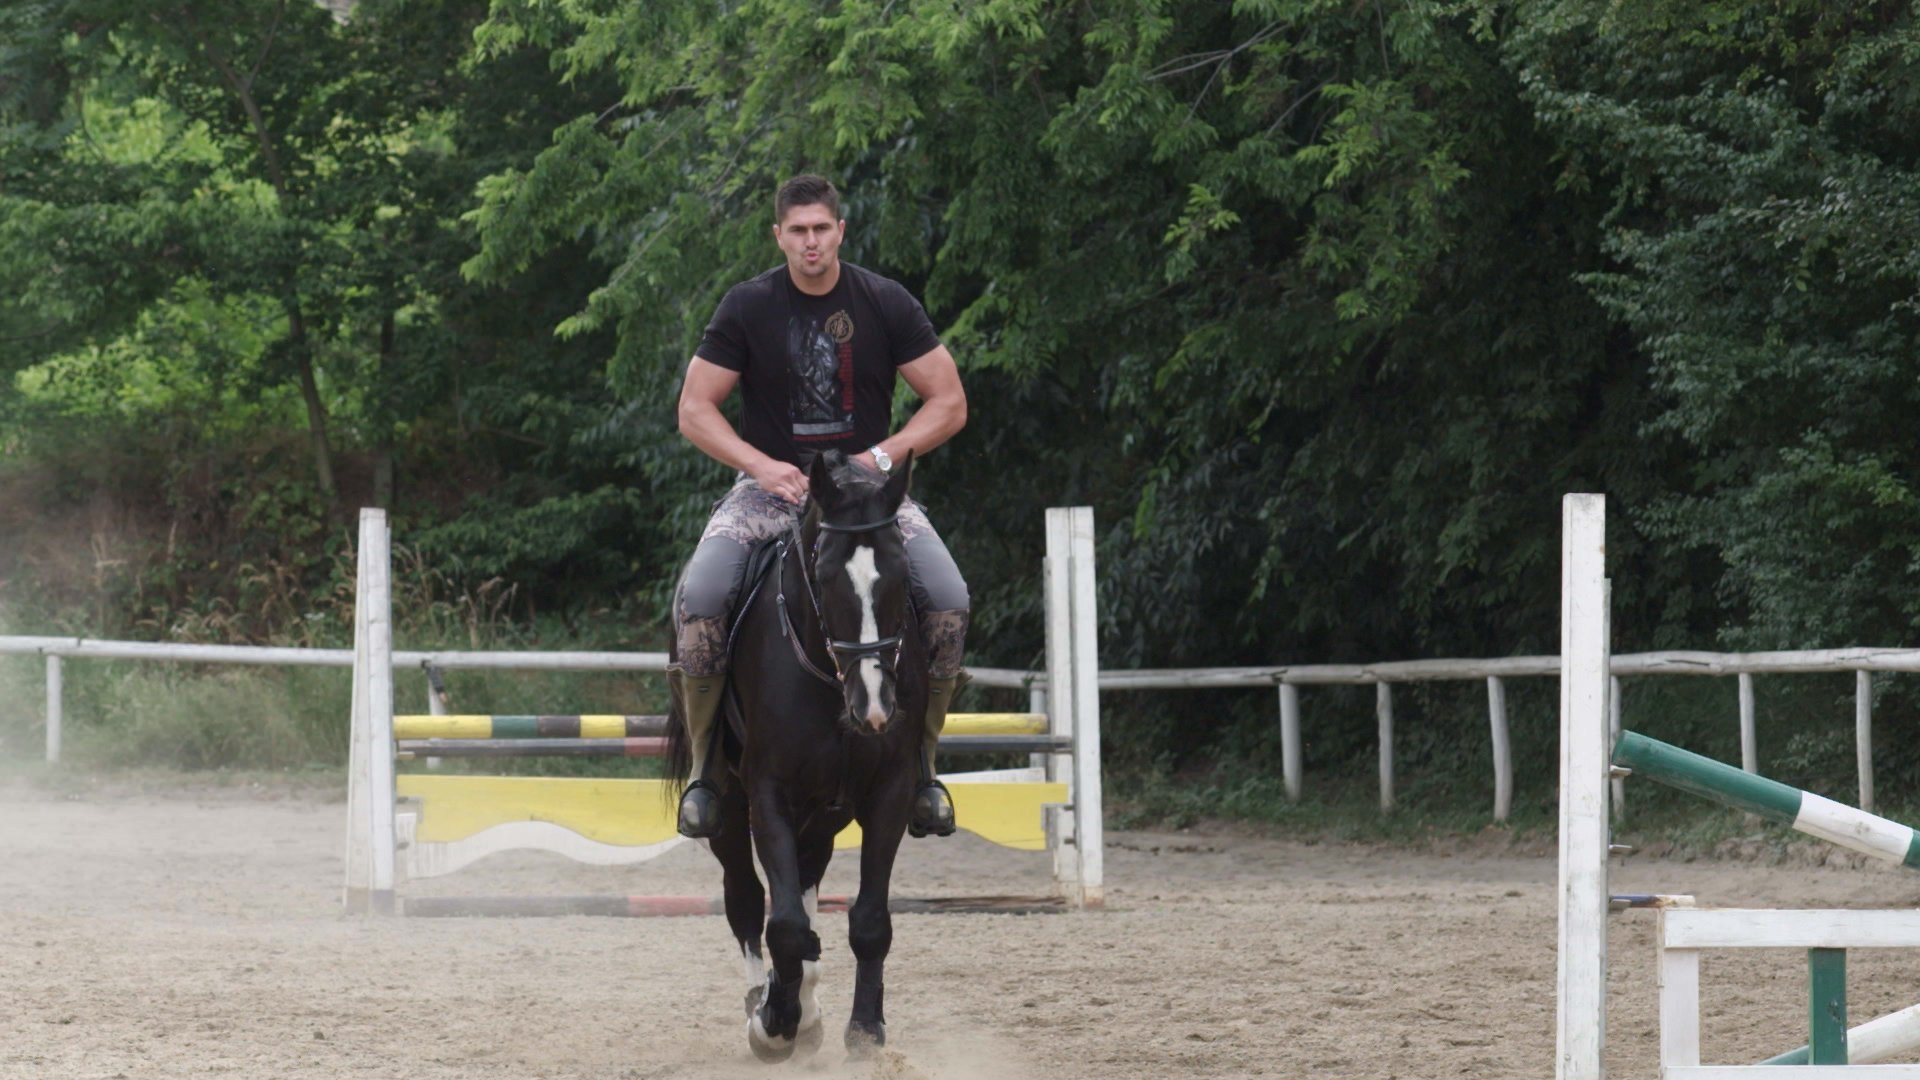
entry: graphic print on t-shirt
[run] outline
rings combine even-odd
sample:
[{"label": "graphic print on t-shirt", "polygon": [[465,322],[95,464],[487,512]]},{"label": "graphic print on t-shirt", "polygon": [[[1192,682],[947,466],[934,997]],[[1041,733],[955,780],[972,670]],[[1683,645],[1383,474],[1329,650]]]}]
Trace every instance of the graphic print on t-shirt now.
[{"label": "graphic print on t-shirt", "polygon": [[815,441],[838,439],[854,432],[853,323],[846,310],[834,312],[823,321],[798,313],[789,317],[787,340],[790,377],[789,414],[792,435],[796,440]]}]

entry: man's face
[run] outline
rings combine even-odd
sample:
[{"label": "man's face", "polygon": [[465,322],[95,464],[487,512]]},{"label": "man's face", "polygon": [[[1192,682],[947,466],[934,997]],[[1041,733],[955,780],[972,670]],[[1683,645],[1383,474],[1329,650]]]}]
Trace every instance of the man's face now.
[{"label": "man's face", "polygon": [[817,203],[792,207],[775,227],[777,243],[786,256],[790,272],[797,276],[815,278],[827,273],[837,265],[837,253],[844,236],[845,221],[837,221],[826,206]]}]

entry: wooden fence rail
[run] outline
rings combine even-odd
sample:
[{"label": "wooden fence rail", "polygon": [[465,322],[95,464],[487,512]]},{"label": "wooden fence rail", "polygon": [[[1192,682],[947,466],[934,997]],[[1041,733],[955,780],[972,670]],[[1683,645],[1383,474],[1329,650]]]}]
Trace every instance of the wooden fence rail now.
[{"label": "wooden fence rail", "polygon": [[[1485,659],[1433,659],[1362,664],[1323,664],[1191,669],[1137,669],[1100,672],[1099,691],[1277,688],[1284,788],[1289,799],[1299,799],[1303,785],[1300,686],[1375,685],[1379,757],[1380,804],[1384,813],[1394,806],[1392,683],[1475,680],[1486,683],[1493,762],[1493,817],[1504,822],[1511,812],[1513,770],[1504,681],[1516,678],[1559,676],[1558,656],[1522,656]],[[1872,755],[1872,673],[1920,673],[1920,649],[1857,647],[1833,650],[1732,653],[1665,651],[1611,656],[1613,727],[1619,728],[1620,678],[1674,676],[1738,677],[1742,769],[1759,771],[1753,675],[1855,672],[1855,733],[1859,807],[1871,810],[1874,802]],[[351,667],[352,650],[103,641],[77,638],[0,636],[0,655],[43,656],[47,667],[46,728],[48,760],[58,760],[63,716],[63,659],[92,659]],[[442,670],[597,671],[664,672],[667,660],[665,653],[434,651],[395,651],[395,668],[420,668],[433,678]],[[976,685],[1045,694],[1046,672],[976,667],[968,670]]]}]

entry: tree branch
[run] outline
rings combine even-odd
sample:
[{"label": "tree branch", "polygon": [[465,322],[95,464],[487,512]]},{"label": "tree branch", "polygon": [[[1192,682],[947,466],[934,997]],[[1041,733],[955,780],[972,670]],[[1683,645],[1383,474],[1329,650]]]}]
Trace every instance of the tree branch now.
[{"label": "tree branch", "polygon": [[251,78],[243,79],[219,49],[202,31],[198,20],[190,7],[183,6],[179,10],[195,42],[235,95],[246,113],[261,154],[271,184],[284,201],[291,196],[277,154],[257,101],[251,93]]},{"label": "tree branch", "polygon": [[1213,64],[1215,65],[1232,55],[1232,50],[1217,50],[1212,52],[1188,54],[1165,62],[1171,64],[1190,59],[1196,61],[1177,68],[1168,69],[1164,64],[1147,75],[1147,81],[1157,81]]},{"label": "tree branch", "polygon": [[725,183],[747,147],[756,139],[770,128],[779,114],[764,120],[753,130],[744,137],[708,191],[708,198],[718,197],[724,187]]},{"label": "tree branch", "polygon": [[[1230,49],[1201,53],[1187,54],[1169,61],[1149,74],[1146,81],[1156,81],[1211,65],[1212,69],[1206,81],[1189,105],[1187,119],[1191,120],[1217,80],[1235,56],[1266,41],[1279,32],[1283,24],[1277,21],[1268,25],[1248,39]],[[1167,64],[1179,64],[1187,60],[1195,62],[1168,69]]]},{"label": "tree branch", "polygon": [[550,446],[550,442],[526,434],[483,425],[470,429],[476,434],[484,434],[522,443],[545,449]]},{"label": "tree branch", "polygon": [[0,343],[9,344],[34,340],[50,336],[64,328],[60,322],[49,324],[46,328],[36,332],[18,336],[0,337]]},{"label": "tree branch", "polygon": [[286,14],[289,0],[283,0],[261,48],[247,76],[247,84],[249,88],[263,65],[274,43],[277,33]]},{"label": "tree branch", "polygon": [[[1262,43],[1274,36],[1284,25],[1280,22],[1273,22],[1245,41],[1229,49],[1187,54],[1171,59],[1149,73],[1147,81],[1155,81],[1201,68],[1210,64],[1214,65],[1217,73],[1219,67],[1238,54]],[[1195,61],[1170,70],[1168,65],[1179,64],[1189,60]]]},{"label": "tree branch", "polygon": [[1296,98],[1266,130],[1264,135],[1271,135],[1305,104],[1317,95],[1331,79],[1330,75],[1315,85],[1305,93]]}]

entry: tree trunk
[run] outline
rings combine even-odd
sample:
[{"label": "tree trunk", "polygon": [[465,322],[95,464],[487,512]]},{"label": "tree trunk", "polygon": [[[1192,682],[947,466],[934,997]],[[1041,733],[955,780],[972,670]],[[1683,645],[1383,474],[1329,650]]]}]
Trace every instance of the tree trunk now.
[{"label": "tree trunk", "polygon": [[[393,424],[387,402],[383,401],[377,411],[376,428],[377,432],[373,470],[372,503],[382,509],[391,509],[394,495],[394,471]],[[395,339],[395,315],[390,311],[382,322],[379,347],[377,385],[384,396],[390,396],[390,378]]]},{"label": "tree trunk", "polygon": [[[283,0],[252,67],[244,72],[228,58],[213,36],[204,32],[192,7],[182,7],[179,13],[190,37],[215,68],[248,117],[268,180],[279,198],[281,212],[291,217],[297,201],[280,162],[279,151],[253,90],[255,78],[267,60],[289,5]],[[334,473],[327,427],[327,413],[318,389],[312,350],[296,286],[290,284],[282,302],[289,319],[289,341],[307,414],[316,478],[328,519],[337,525],[345,523]],[[167,17],[155,10],[147,16],[160,23]]]},{"label": "tree trunk", "polygon": [[290,295],[284,302],[289,318],[290,341],[308,421],[310,442],[316,470],[316,479],[328,518],[337,524],[343,520],[332,461],[327,425],[327,412],[318,390],[311,346],[306,331],[303,314],[297,299]]}]

